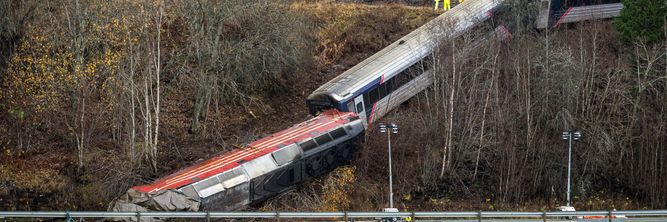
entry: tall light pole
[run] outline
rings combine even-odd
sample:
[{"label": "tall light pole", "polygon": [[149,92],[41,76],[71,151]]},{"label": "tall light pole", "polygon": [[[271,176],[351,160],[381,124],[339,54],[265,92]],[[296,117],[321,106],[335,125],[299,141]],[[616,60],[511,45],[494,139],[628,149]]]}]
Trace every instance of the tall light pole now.
[{"label": "tall light pole", "polygon": [[582,136],[582,134],[578,131],[574,132],[570,131],[566,131],[562,133],[562,139],[568,141],[568,167],[567,188],[567,206],[569,207],[571,203],[570,199],[571,187],[571,163],[572,145],[572,141],[579,141]]},{"label": "tall light pole", "polygon": [[393,196],[392,173],[391,142],[391,134],[397,134],[398,132],[398,127],[396,124],[392,123],[385,124],[380,122],[379,127],[381,133],[385,133],[387,134],[388,144],[388,150],[389,178],[389,208],[394,208],[393,205]]}]

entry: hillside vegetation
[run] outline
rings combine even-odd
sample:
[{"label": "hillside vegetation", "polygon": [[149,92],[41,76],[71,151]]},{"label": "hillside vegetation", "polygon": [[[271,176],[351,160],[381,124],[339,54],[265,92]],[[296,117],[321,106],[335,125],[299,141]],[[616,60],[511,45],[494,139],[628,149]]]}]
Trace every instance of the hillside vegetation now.
[{"label": "hillside vegetation", "polygon": [[[135,185],[142,184],[297,123],[308,117],[304,101],[309,92],[437,15],[432,9],[397,5],[337,3],[333,1],[183,1],[175,2],[118,0],[52,3],[0,0],[0,69],[0,208],[14,210],[105,210],[109,201]],[[536,13],[534,5],[522,0],[510,1],[505,12],[459,40],[444,42],[434,55],[435,85],[384,118],[399,124],[401,132],[393,138],[394,188],[396,205],[403,210],[550,210],[564,202],[567,148],[559,136],[563,130],[580,130],[585,137],[573,146],[573,201],[577,209],[610,209],[663,208],[667,202],[667,115],[667,45],[663,35],[649,42],[635,36],[621,42],[612,20],[568,25],[546,31],[533,30],[531,22]],[[263,210],[326,211],[347,210],[374,211],[387,206],[387,141],[370,126],[366,141],[352,164],[285,193],[259,207]],[[480,40],[501,23],[515,30],[512,41]]]},{"label": "hillside vegetation", "polygon": [[172,2],[150,1],[86,1],[44,4],[38,1],[8,1],[0,1],[2,51],[0,75],[0,139],[2,146],[0,157],[0,208],[5,209],[41,209],[104,210],[108,202],[134,185],[143,184],[187,166],[302,121],[308,116],[304,101],[306,96],[320,85],[435,16],[431,10],[394,5],[374,6],[328,2],[298,2],[287,4],[270,1],[194,1]]},{"label": "hillside vegetation", "polygon": [[[623,29],[621,33],[631,32],[632,39],[622,41],[616,24],[608,20],[565,25],[557,29],[536,31],[528,20],[536,15],[535,7],[526,1],[512,1],[495,22],[515,29],[512,41],[486,41],[471,53],[464,54],[482,38],[480,34],[494,29],[489,23],[455,41],[444,42],[436,54],[436,81],[431,88],[384,118],[399,125],[400,132],[392,138],[395,205],[404,210],[554,210],[565,203],[567,164],[567,143],[561,139],[561,132],[569,130],[580,130],[585,138],[574,143],[572,197],[574,206],[579,210],[664,208],[667,201],[667,166],[665,109],[667,78],[667,25],[650,18],[650,25]],[[264,206],[269,210],[359,210],[373,211],[388,206],[386,138],[371,126],[362,153],[351,167],[340,169],[326,178],[281,196]],[[639,24],[648,18],[633,14],[618,20],[630,20],[634,24]],[[663,3],[660,14],[647,16],[652,18],[665,16]],[[329,207],[332,202],[339,203],[336,208]],[[355,179],[347,179],[351,173]]]}]

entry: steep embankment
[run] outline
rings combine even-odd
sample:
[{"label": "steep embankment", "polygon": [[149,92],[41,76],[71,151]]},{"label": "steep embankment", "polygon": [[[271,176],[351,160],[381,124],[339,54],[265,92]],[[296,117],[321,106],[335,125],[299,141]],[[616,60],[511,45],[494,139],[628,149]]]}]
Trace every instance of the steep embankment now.
[{"label": "steep embankment", "polygon": [[[545,32],[523,26],[525,16],[518,7],[494,19],[498,23],[517,28],[511,42],[486,41],[466,56],[452,56],[468,49],[480,37],[472,33],[452,42],[448,42],[435,52],[435,82],[433,86],[383,118],[399,125],[399,134],[392,136],[394,176],[394,205],[403,210],[429,211],[434,210],[528,210],[533,211],[554,210],[565,202],[567,170],[567,144],[558,137],[563,130],[579,130],[586,136],[575,143],[572,156],[572,204],[579,210],[664,208],[667,182],[661,175],[667,172],[667,154],[662,147],[667,137],[664,109],[666,79],[664,75],[667,60],[662,57],[667,42],[648,45],[638,41],[628,44],[621,43],[613,23],[609,20],[573,24]],[[388,206],[387,155],[386,138],[372,127],[366,132],[367,140],[360,154],[350,167],[342,168],[329,176],[275,199],[264,207],[269,211],[294,210],[330,211],[338,210],[374,211]]]},{"label": "steep embankment", "polygon": [[[236,0],[202,4],[186,1],[164,5],[124,0],[47,5],[27,1],[2,10],[16,10],[6,14],[22,23],[0,23],[16,42],[4,55],[9,55],[0,76],[0,208],[14,210],[104,210],[108,202],[134,185],[145,183],[303,120],[307,115],[304,99],[312,90],[437,15],[431,9],[399,6],[325,3],[296,3],[286,6],[272,1],[250,1]],[[610,21],[564,26],[547,33],[533,30],[526,18],[530,18],[530,4],[514,4],[498,22],[517,29],[512,42],[487,42],[466,57],[451,57],[477,39],[475,34],[467,35],[435,53],[435,86],[385,118],[400,124],[400,132],[394,139],[394,188],[396,206],[403,210],[550,210],[563,202],[566,166],[564,145],[558,136],[564,129],[580,129],[585,135],[573,152],[573,202],[577,209],[634,209],[646,206],[661,207],[666,203],[665,153],[662,148],[667,134],[665,107],[663,45],[622,45]],[[263,205],[264,210],[328,211],[343,210],[376,210],[386,206],[386,142],[371,128],[364,148],[352,165],[310,182]],[[160,91],[160,112],[156,113],[158,82]]]},{"label": "steep embankment", "polygon": [[[283,5],[265,2],[252,3],[228,1],[215,6],[182,2],[177,5],[155,5],[121,1],[112,2],[90,2],[82,5],[66,4],[50,7],[28,3],[15,6],[18,12],[27,11],[24,26],[16,26],[24,33],[9,56],[7,69],[2,70],[3,91],[0,95],[0,139],[2,146],[0,157],[0,208],[12,210],[104,210],[108,202],[131,186],[144,183],[216,154],[301,121],[308,116],[303,100],[313,89],[435,16],[433,10],[395,5],[373,5],[325,3],[298,3]],[[161,84],[158,140],[155,154],[147,137],[152,136],[156,121],[155,109],[157,81]],[[156,79],[157,39],[156,24],[160,24],[160,79]],[[76,26],[68,26],[67,18],[72,18]],[[157,163],[155,168],[151,167],[152,159]],[[95,11],[87,14],[83,10]]]}]

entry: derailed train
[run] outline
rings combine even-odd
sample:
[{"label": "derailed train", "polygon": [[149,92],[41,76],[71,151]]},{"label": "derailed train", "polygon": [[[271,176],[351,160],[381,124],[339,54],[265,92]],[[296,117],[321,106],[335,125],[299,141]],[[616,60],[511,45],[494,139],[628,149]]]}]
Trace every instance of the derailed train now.
[{"label": "derailed train", "polygon": [[567,1],[563,0],[540,0],[540,10],[536,25],[536,28],[543,29],[550,27],[557,28],[560,24],[577,22],[589,20],[604,19],[611,18],[619,16],[623,6],[620,0],[571,0]]},{"label": "derailed train", "polygon": [[310,114],[315,115],[323,110],[332,109],[357,113],[363,121],[367,125],[380,118],[399,105],[431,85],[433,81],[432,62],[432,53],[439,43],[446,39],[454,39],[491,17],[502,4],[503,0],[471,0],[462,3],[401,38],[375,54],[315,90],[307,99]]},{"label": "derailed train", "polygon": [[[130,191],[146,195],[142,198],[133,197],[117,200],[113,210],[137,210],[125,205],[132,204],[152,210],[233,210],[252,203],[258,203],[303,181],[327,172],[351,160],[364,131],[361,119],[354,113],[329,110],[314,118],[248,144],[245,148],[236,150],[184,169],[147,185],[132,187]],[[177,198],[193,200],[197,206],[185,205],[172,202]],[[170,206],[179,204],[184,206]]]},{"label": "derailed train", "polygon": [[[110,210],[122,211],[133,210],[233,210],[249,204],[260,202],[291,187],[296,184],[329,171],[351,160],[367,125],[378,119],[403,102],[428,87],[433,82],[433,74],[430,69],[431,54],[441,40],[459,36],[490,17],[503,0],[472,0],[464,2],[393,43],[314,91],[307,99],[307,105],[314,118],[251,143],[245,148],[221,155],[158,180],[151,184],[131,188],[127,195],[113,202]],[[174,200],[186,199],[198,206],[175,206]]]}]

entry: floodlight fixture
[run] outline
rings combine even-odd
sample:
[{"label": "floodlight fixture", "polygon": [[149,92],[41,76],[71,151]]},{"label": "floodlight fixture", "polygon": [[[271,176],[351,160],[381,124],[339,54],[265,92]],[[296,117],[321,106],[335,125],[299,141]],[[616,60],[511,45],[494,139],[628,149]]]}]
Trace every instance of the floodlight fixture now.
[{"label": "floodlight fixture", "polygon": [[570,136],[570,132],[566,132],[568,131],[562,133],[562,139],[565,140],[569,140]]}]

